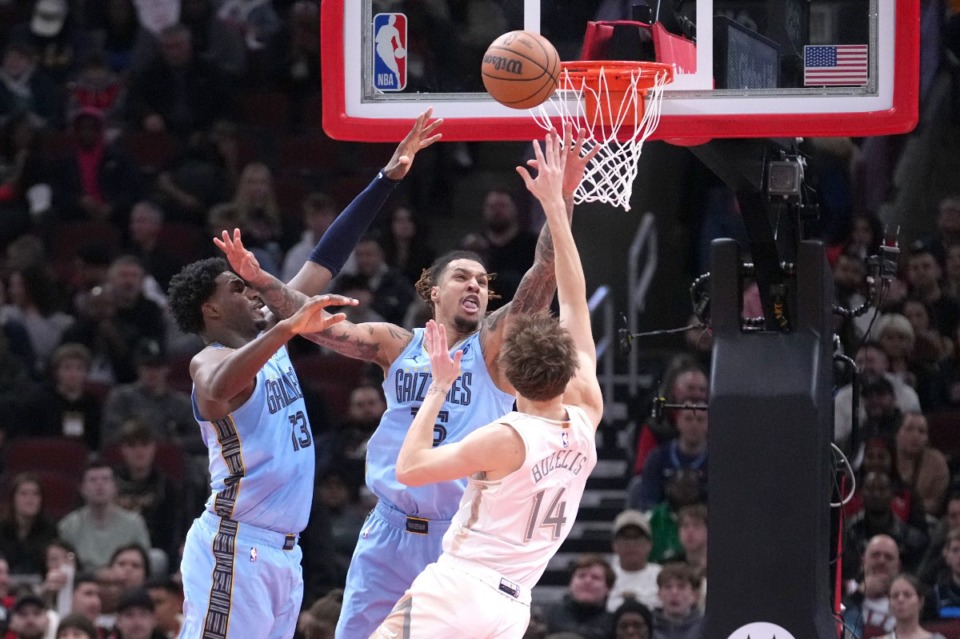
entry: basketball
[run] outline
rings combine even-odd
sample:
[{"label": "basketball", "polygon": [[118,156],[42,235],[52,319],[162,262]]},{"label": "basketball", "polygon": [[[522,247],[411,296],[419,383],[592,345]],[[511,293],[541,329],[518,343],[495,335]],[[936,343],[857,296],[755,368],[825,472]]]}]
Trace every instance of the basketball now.
[{"label": "basketball", "polygon": [[543,36],[529,31],[517,30],[501,35],[488,48],[483,57],[481,73],[484,85],[491,96],[503,105],[517,109],[526,109],[540,105],[552,95],[557,87],[560,70],[560,59],[555,47]]}]

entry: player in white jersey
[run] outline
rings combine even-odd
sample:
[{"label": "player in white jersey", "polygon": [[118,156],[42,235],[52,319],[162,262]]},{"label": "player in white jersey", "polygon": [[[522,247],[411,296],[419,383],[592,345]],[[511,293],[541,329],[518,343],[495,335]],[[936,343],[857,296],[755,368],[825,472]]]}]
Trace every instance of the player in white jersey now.
[{"label": "player in white jersey", "polygon": [[295,335],[319,331],[345,318],[344,314],[331,315],[321,310],[328,305],[356,304],[356,300],[333,294],[313,298],[294,315],[271,326],[263,303],[221,258],[211,258],[188,265],[171,280],[169,304],[180,328],[200,335],[207,346],[190,362],[194,412],[209,452],[212,493],[203,512],[188,531],[181,568],[185,597],[182,639],[218,639],[255,637],[285,639],[294,634],[303,592],[298,533],[306,526],[312,494],[315,456],[302,393],[284,344]]},{"label": "player in white jersey", "polygon": [[521,638],[529,622],[530,592],[570,531],[578,510],[586,481],[596,462],[595,432],[602,416],[603,402],[596,374],[596,355],[586,297],[585,280],[561,192],[567,153],[556,132],[549,132],[543,150],[534,142],[536,179],[523,167],[518,168],[530,192],[541,201],[553,237],[560,310],[559,323],[546,312],[516,319],[507,334],[499,358],[500,369],[517,391],[517,410],[478,429],[456,443],[434,448],[433,433],[437,416],[459,376],[463,350],[456,349],[452,358],[444,325],[431,321],[426,329],[432,381],[402,445],[395,469],[398,481],[414,487],[468,476],[469,482],[452,523],[443,538],[443,553],[436,562],[426,567],[371,637],[376,639]]},{"label": "player in white jersey", "polygon": [[[460,477],[410,490],[398,482],[395,473],[395,459],[412,417],[421,406],[430,377],[423,343],[424,329],[409,331],[389,323],[352,324],[348,320],[309,338],[344,355],[377,363],[385,373],[384,389],[389,407],[367,446],[366,483],[379,502],[362,529],[347,576],[342,612],[336,633],[338,639],[368,637],[384,619],[415,577],[441,554],[443,538],[459,505],[466,482]],[[510,409],[515,389],[496,364],[507,330],[519,318],[549,307],[555,290],[554,252],[548,226],[544,228],[537,246],[535,262],[522,280],[511,303],[486,316],[490,278],[478,256],[461,250],[440,257],[416,284],[419,295],[432,307],[436,322],[445,326],[449,348],[457,344],[464,350],[463,369],[432,426],[433,442],[441,448],[457,441]],[[261,270],[236,233],[233,238],[225,237],[221,247],[238,273],[262,294],[269,307],[282,318],[301,304],[305,294],[320,291],[302,282],[292,281],[288,287]],[[572,215],[573,194],[594,151],[581,156],[583,139],[565,147],[566,167],[561,173],[564,213]]]}]

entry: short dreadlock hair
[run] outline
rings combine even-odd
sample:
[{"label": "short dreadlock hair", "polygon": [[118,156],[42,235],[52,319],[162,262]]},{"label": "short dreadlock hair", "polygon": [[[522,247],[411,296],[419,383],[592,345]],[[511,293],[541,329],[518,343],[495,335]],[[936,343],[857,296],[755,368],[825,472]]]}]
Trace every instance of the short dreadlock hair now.
[{"label": "short dreadlock hair", "polygon": [[171,279],[168,291],[168,305],[180,330],[186,333],[199,334],[204,330],[204,322],[201,307],[214,293],[216,286],[216,278],[224,272],[231,270],[226,260],[222,258],[208,258],[187,265]]},{"label": "short dreadlock hair", "polygon": [[521,396],[536,401],[548,400],[563,394],[567,384],[580,365],[575,344],[568,331],[547,310],[527,315],[518,315],[513,318],[499,355],[499,365],[507,378]]},{"label": "short dreadlock hair", "polygon": [[[415,286],[417,292],[421,298],[428,304],[435,316],[435,306],[431,298],[430,292],[432,287],[438,284],[444,272],[451,262],[460,259],[465,259],[475,261],[487,268],[483,258],[475,252],[466,250],[455,250],[437,258],[429,268],[423,269],[420,277]],[[496,299],[500,297],[491,291],[488,291],[488,299]],[[488,281],[494,279],[495,274],[487,273]]]}]

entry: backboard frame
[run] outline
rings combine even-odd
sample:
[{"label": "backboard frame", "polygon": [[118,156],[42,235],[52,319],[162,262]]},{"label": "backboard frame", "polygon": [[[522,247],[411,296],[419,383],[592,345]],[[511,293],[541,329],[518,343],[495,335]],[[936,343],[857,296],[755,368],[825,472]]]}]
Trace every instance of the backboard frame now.
[{"label": "backboard frame", "polygon": [[[811,98],[811,88],[802,89],[806,102],[791,97],[791,89],[753,91],[746,97],[707,98],[710,91],[689,90],[666,93],[662,121],[651,138],[682,144],[698,144],[714,138],[816,137],[881,135],[908,132],[918,120],[920,27],[919,0],[866,0],[883,9],[872,14],[877,23],[876,58],[871,63],[868,87],[827,87],[817,90],[816,100]],[[362,23],[366,0],[322,0],[321,11],[323,129],[334,139],[373,142],[396,142],[408,132],[412,118],[431,105],[436,117],[444,117],[443,136],[450,141],[528,140],[542,136],[542,131],[528,112],[503,107],[484,94],[390,94],[389,99],[375,95],[364,96],[358,73],[346,71],[346,60],[370,60],[359,29],[351,27]],[[760,100],[782,112],[744,115],[746,103]],[[855,95],[863,102],[861,110],[840,112],[837,105]],[[697,49],[712,47],[712,29],[702,29]],[[777,104],[778,99],[792,105],[803,103],[804,112]],[[523,26],[539,32],[536,15]]]}]

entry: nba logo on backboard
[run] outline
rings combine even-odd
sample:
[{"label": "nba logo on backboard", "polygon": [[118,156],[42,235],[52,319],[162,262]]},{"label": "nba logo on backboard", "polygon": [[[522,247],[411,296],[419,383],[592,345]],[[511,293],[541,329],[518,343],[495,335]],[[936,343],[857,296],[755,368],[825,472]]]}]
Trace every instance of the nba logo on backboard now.
[{"label": "nba logo on backboard", "polygon": [[407,85],[407,17],[401,13],[382,13],[374,16],[374,35],[373,42],[374,52],[373,85],[375,89],[382,91],[402,91]]}]

